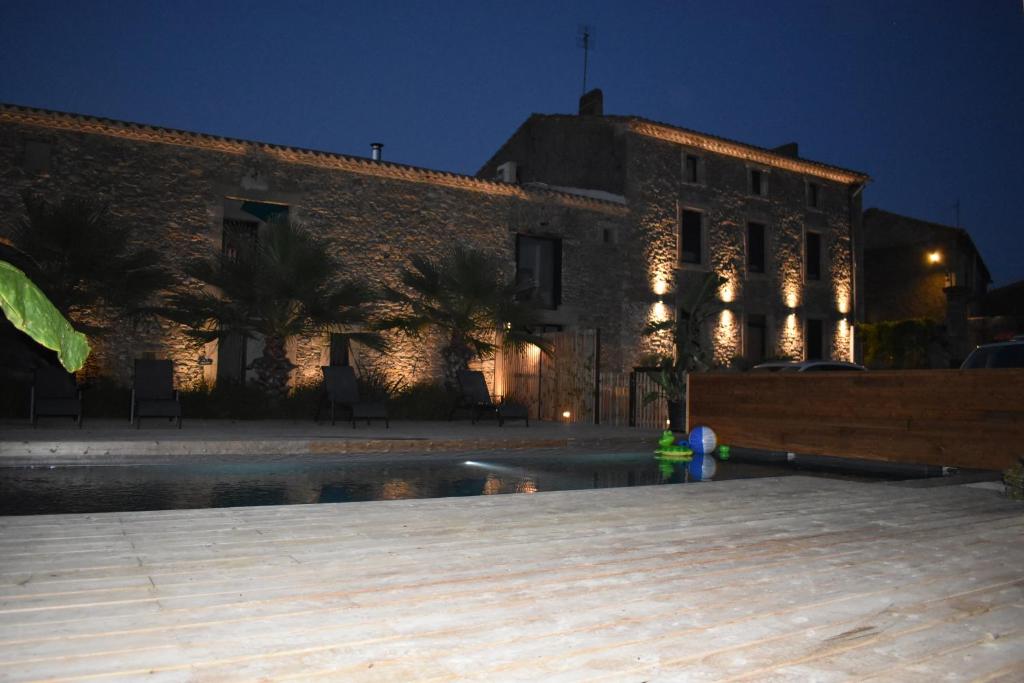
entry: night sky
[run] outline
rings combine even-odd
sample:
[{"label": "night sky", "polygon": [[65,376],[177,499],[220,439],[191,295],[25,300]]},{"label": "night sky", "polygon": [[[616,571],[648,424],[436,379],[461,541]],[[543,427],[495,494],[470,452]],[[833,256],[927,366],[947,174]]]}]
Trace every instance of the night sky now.
[{"label": "night sky", "polygon": [[576,44],[581,23],[595,27],[588,85],[604,89],[606,113],[637,115],[765,147],[798,140],[802,156],[868,173],[874,179],[865,192],[865,204],[953,226],[960,201],[960,225],[971,232],[998,285],[1024,278],[1024,11],[1021,0],[836,0],[615,2],[232,2],[202,1],[59,2],[0,0],[0,101],[369,157],[369,142],[385,142],[384,159],[472,175],[532,112],[575,113],[582,86],[582,51]]}]

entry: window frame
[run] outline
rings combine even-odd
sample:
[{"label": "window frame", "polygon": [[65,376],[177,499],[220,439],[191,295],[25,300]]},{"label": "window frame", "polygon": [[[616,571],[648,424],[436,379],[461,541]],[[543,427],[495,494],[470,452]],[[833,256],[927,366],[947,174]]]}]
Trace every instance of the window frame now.
[{"label": "window frame", "polygon": [[[683,184],[693,186],[701,186],[705,184],[705,161],[703,157],[688,149],[683,149],[681,153],[681,172]],[[692,181],[689,175],[689,165],[688,163],[691,158],[695,161],[694,171],[696,176]]]},{"label": "window frame", "polygon": [[[551,242],[553,251],[552,258],[553,274],[552,272],[551,305],[547,305],[535,300],[536,308],[543,310],[558,310],[563,304],[563,291],[562,280],[564,271],[563,266],[563,241],[562,237],[517,232],[515,242],[515,272],[514,276],[517,284],[520,280],[520,263],[522,239],[528,239],[543,242]],[[537,291],[541,290],[538,281]]]},{"label": "window frame", "polygon": [[[770,336],[770,318],[767,314],[748,312],[743,316],[742,339],[742,355],[745,360],[754,363],[764,362],[769,356],[769,350],[773,348],[773,341]],[[762,341],[763,347],[760,359],[751,359],[749,352],[750,338],[749,331],[751,327],[751,318],[760,318],[762,325]]]},{"label": "window frame", "polygon": [[[677,209],[676,246],[676,260],[679,267],[707,269],[707,227],[706,212],[702,209],[688,205],[678,204]],[[683,218],[686,213],[696,214],[699,218],[699,236],[700,242],[696,261],[684,260],[684,249]]]},{"label": "window frame", "polygon": [[[766,168],[755,166],[747,166],[747,194],[752,197],[763,199],[768,199],[770,192],[770,173]],[[754,180],[755,176],[759,178],[760,192],[754,192]]]},{"label": "window frame", "polygon": [[823,187],[821,183],[808,179],[805,182],[805,205],[809,210],[816,211],[822,211],[822,193]]},{"label": "window frame", "polygon": [[[744,236],[745,244],[745,271],[747,275],[758,276],[763,276],[767,274],[768,270],[768,227],[767,223],[761,220],[748,219]],[[761,247],[761,270],[755,270],[751,268],[751,254],[753,253],[751,247],[751,226],[760,226],[762,232],[761,237],[762,242]]]},{"label": "window frame", "polygon": [[[824,264],[823,233],[815,230],[804,229],[803,261],[804,281],[807,283],[817,283],[823,281]],[[816,276],[812,277],[810,266],[811,262],[810,255],[810,236],[813,235],[817,238],[817,261],[816,265],[817,269]]]},{"label": "window frame", "polygon": [[[818,318],[805,317],[803,326],[804,334],[804,351],[803,355],[805,361],[816,360],[829,360],[827,344],[825,338],[826,325],[824,319]],[[812,337],[811,330],[812,323],[816,323],[820,326],[819,333],[816,338],[817,342],[820,347],[820,354],[816,357],[811,357],[811,345],[810,341]]]}]

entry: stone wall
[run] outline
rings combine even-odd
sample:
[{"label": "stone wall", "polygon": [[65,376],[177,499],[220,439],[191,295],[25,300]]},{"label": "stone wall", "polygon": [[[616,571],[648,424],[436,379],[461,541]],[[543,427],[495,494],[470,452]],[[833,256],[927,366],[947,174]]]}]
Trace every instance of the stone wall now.
[{"label": "stone wall", "polygon": [[[725,365],[743,353],[747,315],[764,315],[768,330],[768,355],[805,356],[804,327],[807,319],[822,320],[825,356],[847,360],[853,356],[852,333],[858,281],[854,276],[854,236],[860,220],[860,203],[856,190],[867,176],[795,157],[795,149],[784,154],[631,117],[602,116],[533,115],[479,172],[488,178],[503,161],[516,161],[526,179],[557,185],[573,185],[623,194],[629,209],[628,222],[620,234],[622,267],[628,273],[620,289],[625,302],[620,347],[634,349],[626,365],[636,364],[645,353],[668,351],[668,338],[642,340],[640,344],[621,343],[636,339],[647,321],[667,318],[682,294],[699,285],[710,270],[727,279],[717,297],[715,317],[704,335],[718,364]],[[703,213],[702,263],[681,263],[679,250],[680,210],[695,210]],[[766,225],[766,262],[764,273],[747,272],[747,225],[751,220]],[[821,235],[821,279],[806,278],[804,249],[808,230]],[[769,185],[766,197],[755,197],[750,193],[749,170],[763,171]],[[684,154],[699,158],[698,182],[684,180]],[[808,207],[808,182],[818,186],[818,207]]]},{"label": "stone wall", "polygon": [[[469,246],[497,256],[503,266],[502,277],[514,276],[516,233],[557,237],[563,239],[562,308],[549,314],[551,324],[603,328],[609,341],[605,353],[611,364],[631,354],[611,340],[628,343],[620,332],[622,303],[617,287],[625,276],[616,245],[605,242],[604,235],[621,232],[625,223],[624,206],[555,192],[534,190],[394,164],[15,107],[0,107],[0,207],[11,222],[24,216],[19,193],[30,189],[55,198],[66,193],[91,194],[107,201],[116,220],[132,226],[136,243],[161,250],[178,274],[189,259],[220,253],[225,197],[288,204],[291,216],[320,234],[344,266],[338,277],[355,278],[374,284],[397,284],[398,273],[412,255],[443,258],[456,245]],[[202,350],[190,343],[177,326],[158,320],[119,332],[99,344],[88,371],[127,380],[133,358],[145,353],[175,359],[180,386],[198,383],[205,372],[198,362]],[[393,335],[393,350],[383,358],[364,354],[364,359],[410,381],[439,377],[436,339],[424,342]],[[299,383],[315,379],[325,356],[325,337],[321,335],[291,343],[292,358],[300,364],[293,379]],[[41,149],[49,159],[40,164]]]},{"label": "stone wall", "polygon": [[[853,279],[852,275],[851,206],[846,185],[813,177],[819,188],[819,209],[807,207],[806,176],[641,135],[629,135],[626,196],[632,209],[633,229],[642,236],[647,249],[642,266],[648,268],[649,296],[664,283],[677,295],[699,286],[708,271],[714,271],[726,279],[717,296],[717,313],[705,338],[713,345],[715,362],[724,365],[744,352],[744,328],[748,314],[765,315],[768,331],[768,355],[805,356],[803,329],[807,318],[822,320],[825,328],[825,356],[848,360],[851,356]],[[679,212],[685,208],[703,213],[703,255],[700,264],[681,263],[679,255]],[[764,273],[747,272],[747,224],[752,221],[766,225],[766,260]],[[821,279],[806,278],[804,250],[807,230],[822,235]],[[768,193],[763,198],[750,195],[748,172],[754,167],[767,175]],[[689,153],[701,159],[698,183],[684,182],[683,155]]]}]

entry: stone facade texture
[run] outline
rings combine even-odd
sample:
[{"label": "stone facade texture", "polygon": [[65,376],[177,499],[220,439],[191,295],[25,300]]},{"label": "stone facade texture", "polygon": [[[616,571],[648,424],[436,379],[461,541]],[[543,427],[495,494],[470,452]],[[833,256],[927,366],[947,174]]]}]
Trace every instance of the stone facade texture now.
[{"label": "stone facade texture", "polygon": [[[749,315],[765,316],[768,340],[767,356],[805,357],[807,350],[803,333],[807,319],[823,321],[823,356],[850,360],[854,354],[851,336],[860,279],[855,276],[855,248],[861,217],[859,193],[867,176],[781,154],[628,117],[533,115],[479,171],[479,177],[490,177],[503,162],[516,161],[523,181],[558,186],[591,188],[622,195],[630,211],[625,231],[619,236],[629,278],[624,284],[623,296],[633,304],[623,328],[627,338],[636,338],[645,321],[665,313],[656,308],[659,299],[671,307],[675,296],[699,285],[706,272],[713,270],[727,280],[718,297],[716,318],[705,334],[718,364],[745,354],[745,326]],[[679,253],[681,210],[699,211],[703,218],[702,258],[699,264],[683,263]],[[750,221],[765,225],[766,259],[764,273],[749,272],[747,265],[747,226]],[[809,279],[805,266],[806,233],[818,233],[821,241],[821,278]],[[750,170],[761,172],[768,187],[764,197],[751,194]],[[685,156],[697,158],[697,182],[687,176]],[[817,205],[810,207],[808,183],[816,185]],[[636,353],[653,350],[637,343]]]},{"label": "stone facade texture", "polygon": [[[848,360],[853,355],[852,326],[858,307],[857,244],[863,174],[640,119],[610,116],[531,116],[473,177],[345,156],[9,106],[0,106],[0,209],[15,220],[23,214],[19,193],[30,189],[47,195],[92,194],[108,202],[115,219],[131,226],[137,243],[162,250],[177,274],[189,259],[220,253],[227,202],[242,200],[286,204],[290,215],[320,234],[344,266],[338,277],[353,277],[375,284],[394,284],[412,255],[443,257],[460,244],[498,256],[504,278],[515,276],[517,235],[557,239],[561,245],[561,304],[543,312],[546,324],[558,330],[600,329],[602,371],[629,371],[647,352],[668,350],[664,339],[643,339],[639,332],[648,321],[671,315],[676,301],[712,270],[725,277],[706,336],[720,365],[744,354],[749,316],[765,316],[769,356],[805,356],[804,328],[808,319],[823,321],[823,356]],[[182,387],[216,376],[197,361],[202,354],[175,325],[155,320],[102,340],[88,370],[127,379],[133,358],[145,353],[174,359]],[[408,381],[440,377],[437,339],[422,341],[393,336],[393,350],[383,357],[365,353],[362,359]],[[296,385],[315,380],[327,357],[328,339],[324,335],[293,340],[289,347]],[[700,211],[703,217],[702,258],[698,265],[680,259],[680,211]],[[751,220],[766,225],[766,260],[764,273],[747,272],[747,225]],[[807,279],[805,253],[808,231],[821,237],[821,279]],[[493,181],[505,161],[517,163],[516,183]],[[768,192],[756,197],[749,186],[752,169],[763,174]],[[686,154],[699,158],[697,182],[687,177]],[[808,182],[817,186],[818,206],[808,207]]]},{"label": "stone facade texture", "polygon": [[[602,242],[603,233],[622,229],[625,208],[612,203],[542,190],[530,190],[429,170],[87,118],[6,106],[0,109],[0,209],[15,221],[24,214],[19,193],[29,189],[55,198],[65,194],[90,194],[108,202],[115,220],[131,225],[138,244],[158,248],[178,274],[189,259],[220,253],[226,197],[289,205],[290,215],[322,235],[345,268],[338,275],[372,283],[397,285],[400,269],[412,255],[443,257],[460,244],[498,256],[506,278],[514,277],[516,234],[538,234],[563,239],[563,303],[558,319],[569,324],[608,330],[610,338],[620,338],[621,301],[607,283],[619,280],[617,247]],[[128,379],[133,358],[145,353],[175,359],[179,386],[194,385],[210,373],[197,362],[203,350],[194,346],[176,326],[159,320],[108,337],[98,344],[88,372]],[[392,375],[411,381],[438,377],[437,340],[415,341],[395,334],[393,350],[384,358],[367,357]],[[297,384],[313,380],[326,357],[326,337],[296,339],[290,346]],[[48,151],[48,163],[40,169],[31,157],[41,146]],[[623,356],[622,348],[608,347],[609,363]]]}]

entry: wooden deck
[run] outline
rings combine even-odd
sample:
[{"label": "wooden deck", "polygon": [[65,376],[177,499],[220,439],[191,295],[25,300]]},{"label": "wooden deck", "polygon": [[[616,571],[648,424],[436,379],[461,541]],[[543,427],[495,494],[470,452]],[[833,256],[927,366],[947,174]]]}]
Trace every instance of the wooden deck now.
[{"label": "wooden deck", "polygon": [[1024,507],[991,491],[961,487],[914,488],[792,477],[687,485],[452,499],[0,519],[0,680],[131,680],[174,681],[332,680],[631,681],[1024,680]]}]

